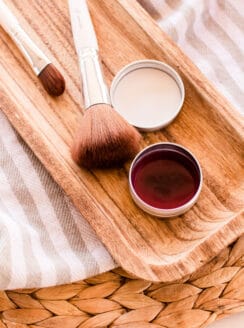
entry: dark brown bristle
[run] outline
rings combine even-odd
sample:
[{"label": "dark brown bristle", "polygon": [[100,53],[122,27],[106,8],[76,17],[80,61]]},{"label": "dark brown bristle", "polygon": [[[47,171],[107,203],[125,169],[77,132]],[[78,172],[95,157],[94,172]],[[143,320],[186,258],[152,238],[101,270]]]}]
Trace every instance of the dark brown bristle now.
[{"label": "dark brown bristle", "polygon": [[79,130],[75,138],[72,150],[72,157],[76,163],[88,168],[106,168],[123,164],[126,161],[134,156],[139,151],[140,135],[134,127],[133,127],[114,110],[111,105],[103,104],[97,104],[88,109],[85,114],[79,127]]},{"label": "dark brown bristle", "polygon": [[45,89],[50,95],[55,96],[59,96],[64,92],[65,88],[65,81],[63,77],[53,64],[48,64],[40,73],[38,76],[40,79]]}]

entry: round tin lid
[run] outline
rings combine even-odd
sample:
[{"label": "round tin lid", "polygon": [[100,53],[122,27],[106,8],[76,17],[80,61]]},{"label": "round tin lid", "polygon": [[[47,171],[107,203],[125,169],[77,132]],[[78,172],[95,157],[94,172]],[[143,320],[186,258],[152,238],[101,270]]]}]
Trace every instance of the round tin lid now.
[{"label": "round tin lid", "polygon": [[177,116],[183,104],[185,95],[185,91],[183,82],[178,73],[170,66],[162,62],[154,60],[140,60],[131,63],[120,70],[113,80],[110,91],[111,101],[114,108],[131,124],[143,131],[152,131],[160,129],[171,123],[173,119]]}]

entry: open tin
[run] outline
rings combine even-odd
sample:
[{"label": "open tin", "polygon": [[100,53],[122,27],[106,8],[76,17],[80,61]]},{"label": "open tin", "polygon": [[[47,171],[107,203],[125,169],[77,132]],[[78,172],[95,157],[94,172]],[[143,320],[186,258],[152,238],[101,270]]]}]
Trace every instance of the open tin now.
[{"label": "open tin", "polygon": [[154,60],[140,60],[131,63],[123,68],[118,72],[113,80],[110,90],[111,101],[114,108],[131,124],[137,128],[144,131],[152,131],[160,129],[166,126],[173,121],[180,111],[184,101],[185,95],[184,85],[178,73],[170,66],[162,62]]},{"label": "open tin", "polygon": [[202,173],[201,168],[197,160],[189,150],[175,143],[163,142],[149,146],[144,149],[136,156],[131,165],[129,173],[129,185],[131,194],[133,199],[138,206],[146,212],[152,215],[160,217],[172,217],[180,215],[186,212],[194,205],[198,198],[202,187]]}]

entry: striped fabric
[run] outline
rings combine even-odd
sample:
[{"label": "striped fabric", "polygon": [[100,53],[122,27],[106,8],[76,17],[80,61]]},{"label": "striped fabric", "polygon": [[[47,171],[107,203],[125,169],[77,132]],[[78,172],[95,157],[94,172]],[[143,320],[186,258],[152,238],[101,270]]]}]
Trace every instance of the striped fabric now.
[{"label": "striped fabric", "polygon": [[[97,238],[91,228],[82,217],[74,208],[34,155],[12,129],[4,115],[0,111],[0,252],[0,289],[7,289],[37,286],[41,287],[79,280],[113,268],[116,266],[109,254]],[[244,14],[244,1],[237,0],[138,0],[158,21],[160,25],[231,102],[236,108],[241,109],[244,95],[243,90],[244,85],[243,76],[243,60],[244,44],[243,40],[244,22],[242,14]]]},{"label": "striped fabric", "polygon": [[111,257],[88,224],[76,210],[59,187],[52,179],[33,153],[15,133],[1,111],[0,113],[0,124],[1,128],[0,139],[0,262],[0,290],[25,287],[54,285],[83,279],[98,273],[112,269],[116,266]]},{"label": "striped fabric", "polygon": [[236,109],[244,113],[243,103],[244,104],[244,0],[138,0],[158,22],[164,31],[168,33],[184,52],[213,83],[218,90],[233,104]]}]

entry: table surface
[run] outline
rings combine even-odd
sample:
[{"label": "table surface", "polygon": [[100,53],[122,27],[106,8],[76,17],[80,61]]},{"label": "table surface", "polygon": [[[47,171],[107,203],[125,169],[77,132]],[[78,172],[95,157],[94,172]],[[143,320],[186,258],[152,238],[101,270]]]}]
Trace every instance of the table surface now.
[{"label": "table surface", "polygon": [[221,320],[217,321],[207,327],[210,328],[231,328],[229,327],[238,328],[243,328],[244,324],[244,312],[241,312]]}]

